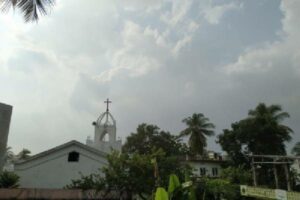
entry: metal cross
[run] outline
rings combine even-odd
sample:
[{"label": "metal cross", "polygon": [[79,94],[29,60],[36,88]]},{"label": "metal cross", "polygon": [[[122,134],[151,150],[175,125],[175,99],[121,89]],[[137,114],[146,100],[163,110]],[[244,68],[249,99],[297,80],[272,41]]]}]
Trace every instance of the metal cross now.
[{"label": "metal cross", "polygon": [[103,102],[107,104],[107,108],[106,110],[108,113],[109,109],[109,103],[111,103],[113,102],[109,100],[109,99],[108,97],[106,101]]}]

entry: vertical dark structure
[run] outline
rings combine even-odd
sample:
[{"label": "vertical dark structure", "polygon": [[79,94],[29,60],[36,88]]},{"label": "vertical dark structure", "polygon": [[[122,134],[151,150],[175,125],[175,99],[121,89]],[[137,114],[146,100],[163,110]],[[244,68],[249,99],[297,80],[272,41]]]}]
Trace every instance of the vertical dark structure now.
[{"label": "vertical dark structure", "polygon": [[0,171],[2,171],[4,163],[4,159],[6,152],[7,143],[9,130],[11,118],[12,112],[12,106],[1,103],[0,104]]}]

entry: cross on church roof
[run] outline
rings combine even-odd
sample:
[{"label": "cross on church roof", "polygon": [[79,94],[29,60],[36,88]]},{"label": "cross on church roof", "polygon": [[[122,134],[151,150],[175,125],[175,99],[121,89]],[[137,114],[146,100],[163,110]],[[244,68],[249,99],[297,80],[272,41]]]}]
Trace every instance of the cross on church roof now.
[{"label": "cross on church roof", "polygon": [[103,102],[107,104],[107,108],[106,110],[108,113],[109,109],[109,103],[111,103],[113,102],[109,100],[109,99],[108,97],[106,101]]}]

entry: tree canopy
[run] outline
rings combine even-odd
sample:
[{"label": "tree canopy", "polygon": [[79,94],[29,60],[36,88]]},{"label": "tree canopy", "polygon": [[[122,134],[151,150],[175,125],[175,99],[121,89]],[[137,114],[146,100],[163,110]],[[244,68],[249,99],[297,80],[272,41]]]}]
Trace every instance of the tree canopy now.
[{"label": "tree canopy", "polygon": [[151,125],[145,123],[138,125],[136,133],[131,133],[131,135],[127,137],[125,144],[123,146],[122,151],[125,153],[131,153],[148,154],[155,150],[161,149],[165,152],[166,156],[176,155],[177,156],[185,154],[188,150],[186,145],[182,143],[178,137],[160,129],[160,128],[155,125]]},{"label": "tree canopy", "polygon": [[281,155],[286,155],[285,143],[291,140],[292,129],[282,123],[284,119],[288,118],[289,116],[288,112],[283,112],[281,106],[277,105],[273,105],[267,106],[263,103],[260,103],[254,110],[250,110],[247,118],[240,121],[232,124],[231,129],[225,129],[221,135],[219,135],[219,142],[223,150],[226,151],[232,160],[237,163],[244,163],[243,156],[246,154],[256,154],[260,155],[263,154],[272,155],[276,154]]}]

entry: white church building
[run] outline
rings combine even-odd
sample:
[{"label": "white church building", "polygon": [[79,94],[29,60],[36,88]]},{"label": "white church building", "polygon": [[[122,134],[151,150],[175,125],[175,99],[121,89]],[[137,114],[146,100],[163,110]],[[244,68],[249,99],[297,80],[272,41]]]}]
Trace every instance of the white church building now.
[{"label": "white church building", "polygon": [[116,121],[110,112],[108,107],[111,102],[107,99],[106,103],[107,107],[106,111],[100,115],[98,119],[93,124],[95,129],[94,138],[92,139],[88,138],[85,144],[79,142],[74,140],[35,155],[23,161],[21,161],[15,164],[14,169],[15,173],[20,176],[20,188],[62,188],[68,184],[70,184],[72,179],[76,179],[80,178],[81,174],[86,175],[93,173],[99,173],[101,168],[107,164],[106,155],[113,149],[121,151],[122,140],[116,140]]}]

